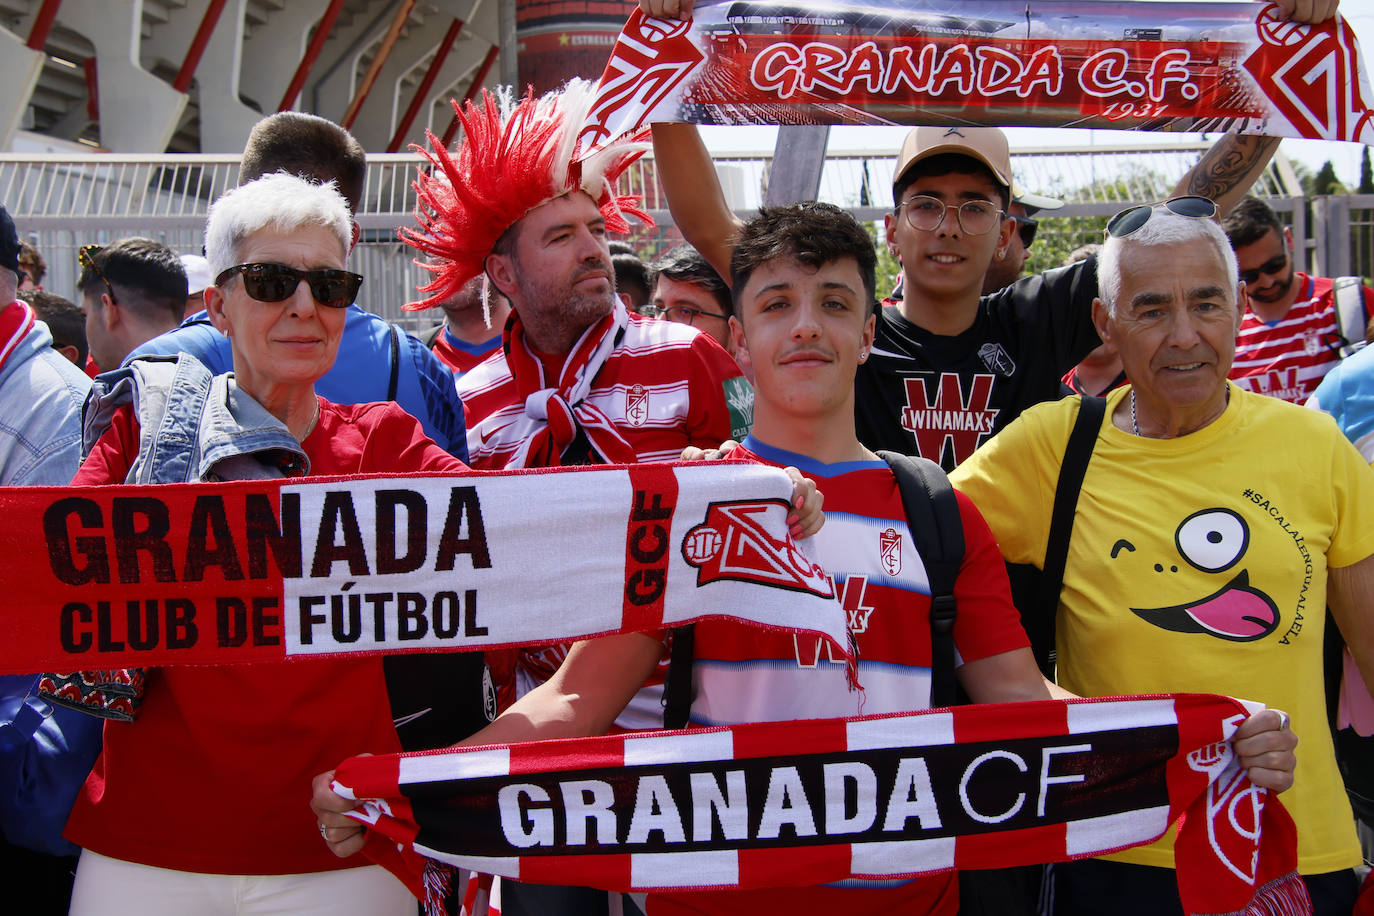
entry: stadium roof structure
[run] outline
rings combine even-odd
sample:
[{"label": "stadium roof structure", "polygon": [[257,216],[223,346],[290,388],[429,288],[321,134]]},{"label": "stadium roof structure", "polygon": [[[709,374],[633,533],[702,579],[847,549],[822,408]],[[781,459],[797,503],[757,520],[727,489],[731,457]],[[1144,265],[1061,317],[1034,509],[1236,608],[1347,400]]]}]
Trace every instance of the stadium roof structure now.
[{"label": "stadium roof structure", "polygon": [[[12,91],[0,106],[0,150],[66,149],[69,142],[118,153],[239,152],[253,122],[284,107],[316,113],[342,123],[351,114],[353,131],[369,151],[389,150],[414,100],[416,109],[400,140],[421,140],[426,125],[442,135],[453,117],[446,100],[464,96],[474,83],[494,84],[499,77],[500,14],[511,0],[141,0],[0,0],[0,74]],[[328,25],[317,47],[313,39],[319,23]]]}]

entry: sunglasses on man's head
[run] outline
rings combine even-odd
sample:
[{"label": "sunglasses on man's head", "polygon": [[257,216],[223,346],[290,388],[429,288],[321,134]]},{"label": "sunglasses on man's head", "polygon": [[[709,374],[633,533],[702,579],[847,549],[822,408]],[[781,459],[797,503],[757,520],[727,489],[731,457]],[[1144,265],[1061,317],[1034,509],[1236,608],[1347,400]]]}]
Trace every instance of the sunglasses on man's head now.
[{"label": "sunglasses on man's head", "polygon": [[94,256],[104,247],[96,244],[88,244],[78,249],[78,259],[80,266],[91,271],[103,282],[106,287],[111,303],[117,303],[114,291],[111,284],[94,262]]},{"label": "sunglasses on man's head", "polygon": [[1181,196],[1158,203],[1134,206],[1119,212],[1108,221],[1105,232],[1108,237],[1123,238],[1135,233],[1146,224],[1155,212],[1162,209],[1183,217],[1198,219],[1212,219],[1217,216],[1218,210],[1216,203],[1208,198],[1197,196]]},{"label": "sunglasses on man's head", "polygon": [[1017,226],[1017,230],[1024,248],[1030,248],[1036,236],[1038,228],[1038,220],[1029,217],[1013,216],[1009,217],[1014,220]]},{"label": "sunglasses on man's head", "polygon": [[364,278],[360,275],[338,269],[323,269],[303,270],[275,263],[246,263],[227,268],[216,277],[215,286],[221,286],[235,274],[241,274],[245,292],[253,299],[264,302],[279,302],[289,299],[295,292],[301,280],[306,280],[313,297],[318,304],[332,308],[345,308],[355,300]]},{"label": "sunglasses on man's head", "polygon": [[1247,284],[1253,284],[1259,279],[1260,275],[1276,275],[1288,265],[1289,259],[1287,252],[1283,252],[1267,261],[1257,268],[1240,272],[1239,277]]}]

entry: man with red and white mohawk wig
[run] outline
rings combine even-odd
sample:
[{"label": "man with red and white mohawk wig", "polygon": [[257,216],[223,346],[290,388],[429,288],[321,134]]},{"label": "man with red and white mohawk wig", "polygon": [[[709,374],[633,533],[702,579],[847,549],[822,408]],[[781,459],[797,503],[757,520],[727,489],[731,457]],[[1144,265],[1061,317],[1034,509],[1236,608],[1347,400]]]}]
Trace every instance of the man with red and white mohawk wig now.
[{"label": "man with red and white mohawk wig", "polygon": [[422,231],[400,230],[404,240],[433,260],[420,263],[435,276],[419,291],[430,296],[407,307],[414,310],[435,305],[457,292],[470,279],[483,273],[485,261],[503,234],[530,211],[558,197],[580,190],[595,202],[605,222],[606,232],[629,233],[628,214],[651,226],[652,219],[637,207],[638,197],[618,195],[616,181],[649,147],[646,136],[625,135],[590,151],[578,150],[578,135],[595,95],[595,84],[575,78],[559,90],[536,98],[529,92],[517,104],[508,90],[483,92],[480,105],[453,103],[463,129],[463,142],[452,154],[427,133],[432,150],[418,149],[433,164],[432,172],[422,169],[414,185],[420,198],[416,213]]}]

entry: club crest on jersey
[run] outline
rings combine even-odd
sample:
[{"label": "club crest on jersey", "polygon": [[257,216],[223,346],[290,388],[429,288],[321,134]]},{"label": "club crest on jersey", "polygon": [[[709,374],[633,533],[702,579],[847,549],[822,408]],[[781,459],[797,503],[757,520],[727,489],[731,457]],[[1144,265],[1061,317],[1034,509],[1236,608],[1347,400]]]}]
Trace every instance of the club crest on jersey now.
[{"label": "club crest on jersey", "polygon": [[637,384],[629,388],[626,393],[625,414],[628,424],[633,427],[643,427],[648,419],[648,391],[643,385]]},{"label": "club crest on jersey", "polygon": [[[836,593],[824,571],[799,550],[785,529],[785,515],[789,508],[785,500],[760,500],[709,503],[704,521],[688,531],[681,546],[683,559],[698,570],[697,587],[719,580],[744,581],[830,597]],[[784,519],[781,533],[770,530],[770,514],[773,527],[778,527],[777,519]]]},{"label": "club crest on jersey", "polygon": [[986,367],[990,370],[1008,378],[1015,374],[1016,368],[1015,362],[1000,343],[989,342],[982,345],[978,351],[978,355]]},{"label": "club crest on jersey", "polygon": [[902,565],[901,556],[901,534],[894,528],[887,528],[879,534],[880,555],[881,563],[889,576],[896,576],[900,573]]}]

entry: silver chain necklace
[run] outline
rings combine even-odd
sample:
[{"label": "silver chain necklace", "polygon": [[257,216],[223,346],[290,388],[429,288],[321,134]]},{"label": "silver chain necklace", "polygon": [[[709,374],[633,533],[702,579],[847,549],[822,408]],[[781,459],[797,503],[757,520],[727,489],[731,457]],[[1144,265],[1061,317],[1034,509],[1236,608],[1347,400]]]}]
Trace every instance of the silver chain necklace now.
[{"label": "silver chain necklace", "polygon": [[1132,431],[1135,436],[1140,436],[1140,432],[1137,421],[1136,402],[1136,396],[1133,389],[1130,395],[1130,403]]}]

